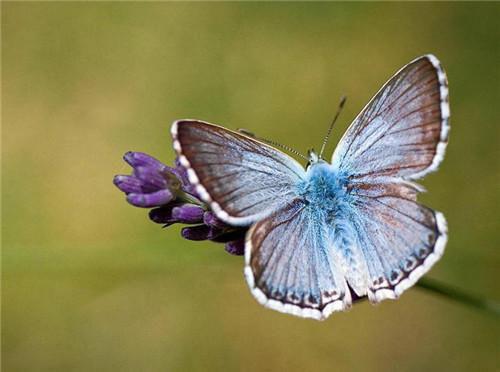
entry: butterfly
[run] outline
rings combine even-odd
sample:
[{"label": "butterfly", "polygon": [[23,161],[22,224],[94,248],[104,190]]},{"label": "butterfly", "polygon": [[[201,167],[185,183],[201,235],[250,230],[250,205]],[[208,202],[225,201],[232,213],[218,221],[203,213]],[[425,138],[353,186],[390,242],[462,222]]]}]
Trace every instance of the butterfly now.
[{"label": "butterfly", "polygon": [[417,194],[425,190],[414,181],[436,170],[443,159],[448,139],[450,115],[447,78],[439,61],[434,55],[424,55],[407,64],[388,80],[354,120],[340,141],[329,163],[312,151],[309,155],[309,162],[306,169],[294,159],[270,145],[251,136],[198,120],[181,120],[174,122],[171,128],[174,149],[200,197],[222,221],[235,226],[249,226],[245,242],[245,277],[252,294],[264,306],[282,312],[323,321],[333,312],[350,309],[354,297],[367,297],[373,303],[397,298],[431,268],[442,255],[447,241],[447,222],[442,214],[417,202]]}]

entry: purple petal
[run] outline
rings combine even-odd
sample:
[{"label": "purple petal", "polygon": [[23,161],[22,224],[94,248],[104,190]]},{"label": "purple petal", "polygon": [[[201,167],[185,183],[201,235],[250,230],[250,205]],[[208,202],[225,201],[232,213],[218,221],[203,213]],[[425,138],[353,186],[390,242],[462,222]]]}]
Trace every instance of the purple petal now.
[{"label": "purple petal", "polygon": [[175,160],[176,167],[172,171],[182,183],[182,190],[187,193],[201,200],[197,192],[196,193],[196,189],[195,185],[191,184],[188,177],[186,169],[181,165],[179,160],[177,157]]},{"label": "purple petal", "polygon": [[214,230],[219,232],[218,234],[214,234],[214,235],[210,240],[220,243],[225,243],[245,238],[246,230],[242,228],[240,229],[221,229],[213,228]]},{"label": "purple petal", "polygon": [[172,213],[172,217],[177,220],[183,223],[201,223],[203,220],[203,215],[205,210],[199,206],[194,204],[184,204],[173,208]]},{"label": "purple petal", "polygon": [[128,151],[124,156],[124,160],[133,167],[144,166],[155,168],[161,170],[165,165],[161,162],[155,158],[147,154],[140,152],[136,152]]},{"label": "purple petal", "polygon": [[172,211],[175,206],[176,205],[174,205],[169,204],[162,207],[157,208],[153,209],[149,212],[149,217],[153,222],[161,224],[170,225],[178,221],[172,217]]},{"label": "purple petal", "polygon": [[181,234],[185,239],[199,241],[208,239],[210,232],[210,227],[209,227],[205,225],[197,225],[199,226],[186,227],[181,230]]},{"label": "purple petal", "polygon": [[235,241],[229,242],[225,244],[225,250],[229,253],[231,254],[240,256],[244,254],[245,241],[244,239],[240,239]]},{"label": "purple petal", "polygon": [[201,200],[200,196],[199,195],[196,190],[196,188],[195,186],[190,184],[191,185],[183,185],[182,188],[183,191],[191,195],[199,200]]},{"label": "purple petal", "polygon": [[190,185],[190,184],[186,169],[181,165],[178,157],[176,157],[175,162],[176,167],[175,170],[176,175],[180,178],[184,186],[186,186]]},{"label": "purple petal", "polygon": [[131,204],[138,207],[149,208],[163,205],[169,203],[173,199],[173,195],[168,189],[164,189],[148,194],[132,193],[127,195],[127,201]]},{"label": "purple petal", "polygon": [[166,179],[154,169],[146,167],[140,166],[134,169],[134,175],[141,180],[144,184],[149,186],[157,190],[168,188],[168,184]]},{"label": "purple petal", "polygon": [[204,213],[203,220],[204,224],[214,227],[220,228],[224,228],[228,227],[228,225],[216,217],[216,216],[213,212],[209,211],[208,211]]},{"label": "purple petal", "polygon": [[113,182],[120,190],[128,194],[129,193],[140,193],[143,191],[141,187],[142,185],[142,181],[137,178],[133,176],[123,175],[118,175],[114,177]]},{"label": "purple petal", "polygon": [[218,238],[224,234],[224,232],[222,229],[211,227],[209,227],[209,231],[207,239],[214,241],[218,240],[216,239]]}]

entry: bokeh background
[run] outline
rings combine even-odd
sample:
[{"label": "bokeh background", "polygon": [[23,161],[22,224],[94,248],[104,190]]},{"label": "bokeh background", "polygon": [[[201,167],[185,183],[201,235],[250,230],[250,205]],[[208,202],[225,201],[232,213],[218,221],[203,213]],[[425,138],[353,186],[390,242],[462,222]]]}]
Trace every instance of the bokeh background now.
[{"label": "bokeh background", "polygon": [[499,299],[500,143],[500,51],[499,4],[431,3],[32,3],[2,2],[2,186],[2,277],[2,363],[5,371],[28,371],[331,370],[346,371],[499,370],[500,328],[498,319],[413,287],[398,301],[373,306],[363,302],[347,313],[334,314],[325,322],[303,320],[264,309],[251,296],[242,275],[243,259],[225,254],[221,245],[183,241],[176,226],[166,230],[148,221],[146,211],[129,206],[111,182],[113,175],[130,172],[121,158],[126,150],[145,151],[168,163],[174,159],[168,130],[173,119],[198,118],[233,128],[244,128],[302,150],[319,145],[342,94],[349,96],[329,147],[330,151],[351,120],[377,90],[397,69],[417,56],[431,51],[439,57],[448,73],[451,96],[452,126],[450,145],[441,169],[423,182],[430,192],[421,196],[423,202],[445,213],[449,222],[450,238],[446,254],[427,276],[492,299]]}]

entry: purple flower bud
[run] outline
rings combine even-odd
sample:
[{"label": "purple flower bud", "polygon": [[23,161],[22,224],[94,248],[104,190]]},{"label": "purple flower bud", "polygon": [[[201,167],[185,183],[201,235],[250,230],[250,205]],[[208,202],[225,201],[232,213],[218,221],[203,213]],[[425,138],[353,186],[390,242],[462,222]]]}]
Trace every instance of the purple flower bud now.
[{"label": "purple flower bud", "polygon": [[140,180],[133,176],[122,175],[118,175],[114,177],[113,182],[120,190],[128,194],[129,193],[140,193],[144,190],[141,189],[142,183]]},{"label": "purple flower bud", "polygon": [[173,195],[171,191],[167,189],[163,189],[152,193],[147,194],[131,193],[127,195],[127,201],[131,204],[135,206],[145,208],[149,208],[169,203],[173,199]]},{"label": "purple flower bud", "polygon": [[186,227],[181,230],[181,235],[185,238],[189,240],[214,240],[224,232],[219,229],[210,227],[206,225],[196,225],[198,226]]},{"label": "purple flower bud", "polygon": [[175,161],[176,166],[173,171],[177,177],[177,178],[181,180],[182,184],[182,190],[187,193],[188,193],[197,198],[200,199],[198,194],[196,191],[196,187],[189,182],[189,180],[186,169],[181,165],[179,160],[180,159],[176,158]]},{"label": "purple flower bud", "polygon": [[134,168],[141,166],[149,167],[154,168],[161,170],[166,166],[155,158],[151,156],[141,152],[137,152],[129,151],[124,156],[124,160]]},{"label": "purple flower bud", "polygon": [[204,224],[214,227],[220,228],[224,228],[228,227],[228,225],[216,217],[216,215],[212,212],[210,211],[206,211],[203,216],[203,220]]},{"label": "purple flower bud", "polygon": [[178,177],[182,182],[184,186],[189,186],[190,184],[186,169],[182,166],[178,157],[176,157],[175,162],[175,166],[176,164],[175,170],[176,174]]},{"label": "purple flower bud", "polygon": [[156,159],[146,154],[138,152],[128,152],[124,155],[124,159],[133,167],[133,174],[130,176],[118,175],[112,180],[119,189],[127,194],[127,201],[134,206],[146,208],[162,206],[176,199],[179,195],[179,190],[181,186],[181,181],[176,175],[176,170],[163,164]]},{"label": "purple flower bud", "polygon": [[152,221],[167,226],[177,223],[194,224],[194,226],[185,227],[180,231],[183,237],[190,240],[209,240],[221,243],[226,243],[226,249],[229,253],[243,255],[246,228],[240,228],[228,225],[221,220],[212,212],[207,210],[209,206],[202,203],[195,189],[195,185],[190,184],[186,169],[182,167],[178,158],[174,168],[165,165],[155,158],[140,152],[127,152],[124,156],[125,161],[131,165],[133,169],[132,175],[118,175],[114,177],[113,182],[120,190],[127,194],[127,201],[134,206],[145,208],[154,208],[149,212],[149,216]]},{"label": "purple flower bud", "polygon": [[134,174],[137,178],[143,182],[143,184],[149,186],[150,188],[158,190],[167,188],[168,184],[166,179],[159,173],[155,169],[141,166],[134,169]]},{"label": "purple flower bud", "polygon": [[176,205],[172,203],[167,205],[161,207],[152,209],[149,213],[149,217],[153,222],[166,225],[165,226],[165,227],[170,225],[178,221],[172,217],[172,211],[173,209]]},{"label": "purple flower bud", "polygon": [[172,217],[182,223],[189,223],[187,224],[195,223],[199,223],[203,222],[203,215],[205,210],[199,206],[194,204],[183,204],[173,208],[172,213]]},{"label": "purple flower bud", "polygon": [[224,232],[222,229],[211,227],[209,227],[209,232],[207,238],[209,240],[216,241],[217,238],[224,234]]},{"label": "purple flower bud", "polygon": [[244,255],[245,241],[245,239],[239,239],[241,240],[236,240],[225,244],[225,249],[228,253],[239,256]]},{"label": "purple flower bud", "polygon": [[227,228],[221,229],[217,228],[213,228],[214,230],[220,232],[217,234],[213,234],[215,235],[209,239],[215,242],[224,243],[230,242],[235,240],[244,239],[246,230],[245,230],[238,228],[238,229],[226,227]]},{"label": "purple flower bud", "polygon": [[209,227],[205,225],[196,225],[198,226],[186,227],[181,230],[181,234],[185,239],[199,241],[203,240],[207,240],[208,237],[210,232],[210,227]]}]

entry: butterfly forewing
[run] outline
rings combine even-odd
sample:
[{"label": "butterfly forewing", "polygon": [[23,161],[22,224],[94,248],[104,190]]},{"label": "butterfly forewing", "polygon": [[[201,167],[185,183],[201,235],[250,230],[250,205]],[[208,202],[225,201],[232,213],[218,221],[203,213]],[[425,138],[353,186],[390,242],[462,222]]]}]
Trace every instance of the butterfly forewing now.
[{"label": "butterfly forewing", "polygon": [[191,183],[197,186],[197,191],[201,198],[210,205],[219,218],[229,223],[237,225],[248,225],[279,209],[293,198],[295,185],[305,174],[303,167],[287,155],[250,137],[204,122],[193,120],[182,120],[174,123],[172,129],[174,145],[182,165],[187,168]]},{"label": "butterfly forewing", "polygon": [[420,178],[429,172],[436,170],[443,157],[448,137],[449,127],[448,123],[449,117],[448,92],[446,76],[437,59],[431,55],[419,58],[402,68],[394,77],[389,80],[362,111],[348,129],[334,153],[332,160],[334,167],[346,172],[355,180],[372,179],[379,177],[400,177],[410,179]]}]

